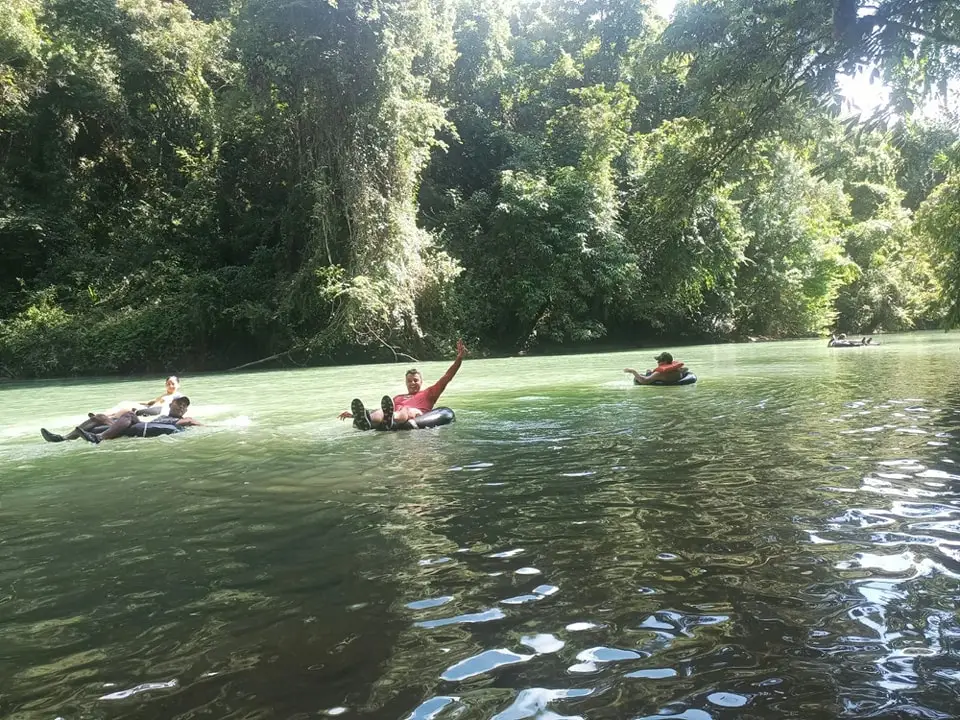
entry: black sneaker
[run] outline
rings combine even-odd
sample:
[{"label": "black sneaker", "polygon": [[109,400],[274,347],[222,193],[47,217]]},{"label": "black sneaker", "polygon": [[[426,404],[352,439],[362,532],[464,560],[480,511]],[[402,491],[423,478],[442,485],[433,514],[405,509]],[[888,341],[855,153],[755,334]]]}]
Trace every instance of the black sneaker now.
[{"label": "black sneaker", "polygon": [[91,443],[98,444],[101,442],[101,438],[98,434],[87,431],[77,426],[76,430],[82,438]]},{"label": "black sneaker", "polygon": [[48,442],[62,442],[66,439],[63,436],[55,433],[52,433],[44,428],[41,428],[40,432],[44,440]]},{"label": "black sneaker", "polygon": [[369,413],[364,407],[363,403],[358,399],[354,399],[351,403],[351,412],[353,416],[353,425],[355,429],[366,431],[372,429],[372,421]]},{"label": "black sneaker", "polygon": [[381,400],[381,409],[383,413],[383,420],[382,422],[385,429],[389,430],[393,429],[394,415],[395,406],[390,396],[384,395]]}]

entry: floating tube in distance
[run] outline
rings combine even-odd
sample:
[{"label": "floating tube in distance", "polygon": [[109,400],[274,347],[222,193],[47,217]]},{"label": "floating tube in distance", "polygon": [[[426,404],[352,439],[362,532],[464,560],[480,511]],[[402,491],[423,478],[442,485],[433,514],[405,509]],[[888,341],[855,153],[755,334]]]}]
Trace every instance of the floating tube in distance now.
[{"label": "floating tube in distance", "polygon": [[[392,431],[398,431],[433,428],[450,424],[455,421],[455,414],[453,410],[447,407],[440,407],[432,410],[417,417],[413,422],[399,423],[394,424]],[[377,427],[376,430],[386,430],[382,427]]]}]

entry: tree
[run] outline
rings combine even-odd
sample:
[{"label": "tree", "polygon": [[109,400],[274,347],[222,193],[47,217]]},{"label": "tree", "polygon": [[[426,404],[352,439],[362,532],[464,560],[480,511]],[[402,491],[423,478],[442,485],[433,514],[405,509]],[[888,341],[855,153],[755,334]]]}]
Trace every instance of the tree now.
[{"label": "tree", "polygon": [[828,182],[813,177],[809,163],[791,149],[771,143],[768,150],[758,157],[754,171],[738,188],[737,197],[741,198],[743,223],[752,238],[745,252],[746,262],[737,275],[737,327],[741,332],[770,336],[792,336],[818,333],[834,322],[833,302],[840,287],[851,272],[844,255],[840,231],[849,211],[840,181]]},{"label": "tree", "polygon": [[[419,176],[445,118],[432,89],[444,83],[453,59],[451,10],[445,3],[413,2],[310,4],[250,0],[239,17],[237,36],[250,94],[238,100],[250,129],[258,135],[233,162],[269,167],[275,200],[271,203],[277,237],[269,251],[279,254],[285,274],[280,311],[302,341],[317,342],[328,349],[344,342],[385,343],[394,338],[412,342],[421,334],[415,303],[425,291],[455,275],[453,264],[434,248],[432,236],[417,226],[415,200]],[[242,176],[237,190],[248,196],[260,181],[257,176]]]},{"label": "tree", "polygon": [[931,256],[935,259],[935,267],[945,291],[945,302],[947,306],[947,322],[954,326],[960,324],[960,242],[960,171],[954,169],[945,181],[936,187],[918,209],[916,229],[920,237],[930,249]]}]

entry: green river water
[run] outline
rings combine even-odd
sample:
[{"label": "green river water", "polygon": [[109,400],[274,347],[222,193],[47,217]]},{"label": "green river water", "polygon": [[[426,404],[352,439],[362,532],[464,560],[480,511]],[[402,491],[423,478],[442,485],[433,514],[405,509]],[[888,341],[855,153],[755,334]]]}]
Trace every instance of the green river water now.
[{"label": "green river water", "polygon": [[[163,378],[0,385],[5,421],[0,427],[0,717],[75,720],[91,718],[498,718],[948,718],[960,715],[960,392],[958,339],[947,333],[879,337],[881,347],[829,351],[823,341],[689,347],[675,351],[701,378],[694,387],[634,388],[621,369],[653,366],[654,350],[599,355],[467,361],[440,401],[458,412],[454,426],[408,433],[361,433],[334,418],[356,394],[374,404],[382,393],[400,393],[406,364],[186,377],[182,389],[194,401],[190,415],[210,424],[173,437],[51,444],[42,441],[37,429],[67,430],[89,411],[160,394]],[[449,363],[423,363],[425,381],[436,380]]]}]

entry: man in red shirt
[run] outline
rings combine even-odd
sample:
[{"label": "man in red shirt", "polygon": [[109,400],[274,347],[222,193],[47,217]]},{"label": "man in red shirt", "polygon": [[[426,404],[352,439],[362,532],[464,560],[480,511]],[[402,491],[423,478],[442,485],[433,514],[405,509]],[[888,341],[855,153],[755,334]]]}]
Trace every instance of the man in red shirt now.
[{"label": "man in red shirt", "polygon": [[442,377],[436,383],[422,390],[423,378],[419,371],[415,369],[408,370],[405,375],[407,393],[392,397],[385,395],[381,401],[381,410],[367,411],[359,399],[354,399],[351,404],[351,410],[342,412],[338,417],[342,420],[348,418],[353,418],[353,424],[357,429],[366,430],[382,425],[388,429],[411,420],[433,409],[443,391],[459,370],[468,350],[461,338],[457,343],[457,357]]}]

